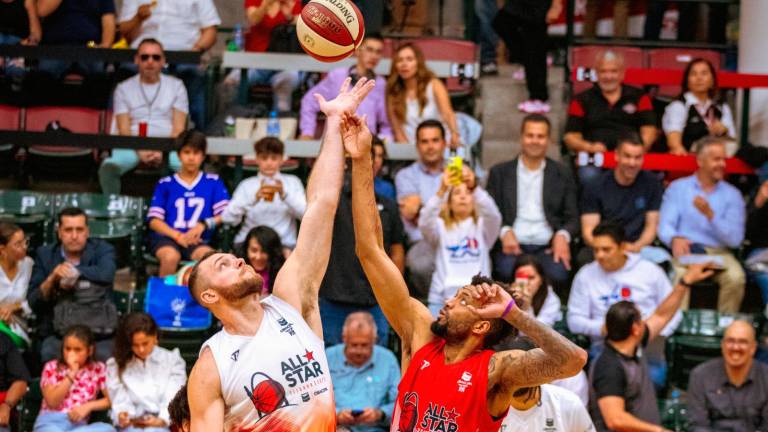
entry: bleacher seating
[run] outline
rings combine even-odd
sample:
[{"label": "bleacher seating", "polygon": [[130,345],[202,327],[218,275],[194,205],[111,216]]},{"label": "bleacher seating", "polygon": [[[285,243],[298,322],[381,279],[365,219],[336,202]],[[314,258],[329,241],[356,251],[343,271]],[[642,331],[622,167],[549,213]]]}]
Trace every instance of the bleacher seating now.
[{"label": "bleacher seating", "polygon": [[[624,63],[627,68],[641,68],[645,67],[645,57],[642,49],[634,47],[614,46],[609,47],[592,45],[586,46],[579,46],[571,48],[570,63],[570,68],[575,69],[580,67],[587,68],[593,68],[596,57],[599,53],[608,49],[620,54],[624,57]],[[573,94],[577,94],[591,87],[591,83],[587,82],[575,82],[573,85]]]},{"label": "bleacher seating", "polygon": [[[21,110],[20,108],[8,105],[0,105],[0,129],[4,129],[15,130],[19,129],[21,122]],[[0,143],[0,175],[6,176],[14,172],[15,158],[14,146],[13,143]]]},{"label": "bleacher seating", "polygon": [[[646,63],[648,68],[655,69],[684,69],[690,61],[696,58],[703,58],[710,61],[716,69],[716,71],[720,69],[722,62],[722,57],[720,53],[716,51],[696,49],[663,48],[659,49],[651,49],[646,52],[647,59]],[[659,87],[657,96],[673,98],[678,96],[681,90],[679,85],[675,86],[671,85],[664,85]]]}]

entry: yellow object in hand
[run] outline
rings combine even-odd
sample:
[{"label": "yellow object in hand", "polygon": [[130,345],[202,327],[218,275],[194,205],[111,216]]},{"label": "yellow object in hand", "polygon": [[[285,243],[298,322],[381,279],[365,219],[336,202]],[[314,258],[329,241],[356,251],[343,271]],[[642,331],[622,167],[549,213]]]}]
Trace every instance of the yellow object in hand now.
[{"label": "yellow object in hand", "polygon": [[455,156],[449,158],[449,163],[446,168],[449,177],[449,181],[452,186],[456,186],[460,185],[463,181],[463,161],[461,157]]},{"label": "yellow object in hand", "polygon": [[125,38],[121,38],[119,41],[115,42],[112,46],[113,49],[126,49],[130,48],[130,47]]}]

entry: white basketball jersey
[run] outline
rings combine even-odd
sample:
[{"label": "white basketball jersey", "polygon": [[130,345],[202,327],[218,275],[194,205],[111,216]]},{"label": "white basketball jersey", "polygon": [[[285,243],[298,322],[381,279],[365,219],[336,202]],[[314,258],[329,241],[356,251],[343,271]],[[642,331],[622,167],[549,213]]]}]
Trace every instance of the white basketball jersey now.
[{"label": "white basketball jersey", "polygon": [[282,300],[272,295],[260,301],[264,311],[264,316],[256,336],[231,335],[221,330],[202,345],[204,349],[207,345],[213,354],[220,376],[222,393],[225,403],[224,431],[323,432],[336,431],[335,408],[331,378],[322,340],[312,331],[298,311]]}]

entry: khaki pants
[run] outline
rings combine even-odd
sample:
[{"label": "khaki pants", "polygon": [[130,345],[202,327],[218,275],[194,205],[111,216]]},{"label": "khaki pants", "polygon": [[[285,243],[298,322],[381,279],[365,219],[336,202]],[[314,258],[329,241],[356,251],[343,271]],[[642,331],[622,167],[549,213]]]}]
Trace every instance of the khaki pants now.
[{"label": "khaki pants", "polygon": [[[730,313],[738,313],[742,300],[744,296],[746,279],[744,270],[739,262],[728,249],[712,248],[706,248],[707,255],[722,256],[725,266],[725,270],[715,273],[713,278],[719,286],[718,301],[717,308],[719,312]],[[678,261],[674,259],[673,264],[675,274],[673,283],[677,284],[686,271],[686,267],[680,265]],[[688,295],[683,301],[682,309],[688,309],[690,299]]]},{"label": "khaki pants", "polygon": [[[629,4],[629,0],[614,0],[614,11],[613,15],[614,21],[613,36],[616,38],[626,38],[628,34]],[[598,18],[598,14],[602,1],[600,0],[587,0],[585,17],[583,26],[582,36],[586,38],[594,38],[596,35],[596,27]]]}]

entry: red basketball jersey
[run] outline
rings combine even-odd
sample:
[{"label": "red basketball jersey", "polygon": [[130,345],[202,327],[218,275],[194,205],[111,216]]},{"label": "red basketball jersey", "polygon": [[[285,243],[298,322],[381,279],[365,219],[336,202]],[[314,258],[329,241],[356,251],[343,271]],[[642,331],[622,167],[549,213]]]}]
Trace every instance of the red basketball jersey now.
[{"label": "red basketball jersey", "polygon": [[415,353],[405,374],[398,387],[399,392],[391,426],[391,432],[498,432],[505,414],[494,420],[488,412],[487,399],[488,367],[489,361],[494,352],[490,350],[485,350],[457,363],[446,365],[443,350],[446,341],[438,338]]}]

